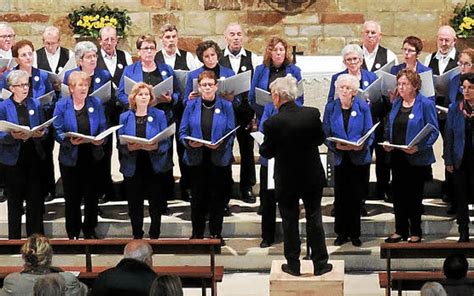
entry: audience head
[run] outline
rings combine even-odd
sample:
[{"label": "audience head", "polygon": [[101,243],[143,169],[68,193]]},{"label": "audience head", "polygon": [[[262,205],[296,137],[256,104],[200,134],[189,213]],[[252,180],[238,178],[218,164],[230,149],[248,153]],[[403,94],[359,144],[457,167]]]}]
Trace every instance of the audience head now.
[{"label": "audience head", "polygon": [[199,61],[203,63],[207,68],[212,69],[217,66],[218,62],[222,55],[222,51],[217,43],[211,40],[207,40],[198,44],[197,48],[196,49],[196,56],[198,57]]},{"label": "audience head", "polygon": [[97,64],[97,52],[98,50],[96,45],[90,41],[82,41],[77,43],[74,50],[75,52],[75,57],[77,62],[81,67],[82,70],[86,70],[88,72],[92,71],[93,72]]},{"label": "audience head", "polygon": [[369,20],[364,23],[363,28],[362,35],[363,43],[364,47],[371,51],[377,46],[379,45],[382,36],[380,24],[378,22],[371,20]]},{"label": "audience head", "polygon": [[144,100],[148,99],[147,105],[150,106],[153,96],[153,91],[151,86],[143,82],[137,82],[133,87],[128,97],[129,107],[132,111],[137,109],[137,98],[139,98],[139,102],[140,104],[142,100]]},{"label": "audience head", "polygon": [[146,63],[150,63],[154,62],[155,56],[157,52],[157,47],[155,38],[151,35],[145,35],[141,36],[137,39],[136,44],[140,58],[141,61]]},{"label": "audience head", "polygon": [[440,53],[444,55],[448,54],[454,47],[455,46],[456,38],[456,33],[454,29],[450,26],[445,25],[440,27],[437,34],[437,48]]},{"label": "audience head", "polygon": [[64,278],[60,274],[56,273],[51,273],[38,278],[34,286],[33,292],[34,296],[66,296],[66,284]]},{"label": "audience head", "polygon": [[287,76],[275,79],[270,85],[270,89],[272,97],[273,103],[277,109],[286,102],[295,100],[298,92],[297,85],[297,81],[292,75],[287,75]]},{"label": "audience head", "polygon": [[1,23],[0,24],[0,49],[5,51],[9,51],[15,42],[15,37],[16,37],[15,33],[13,29],[8,23],[3,22]]},{"label": "audience head", "polygon": [[359,87],[359,81],[357,77],[353,75],[349,74],[343,74],[338,76],[335,82],[335,86],[337,95],[339,98],[343,100],[348,99],[352,99],[356,94]]},{"label": "audience head", "polygon": [[115,53],[116,48],[118,43],[117,32],[115,28],[111,26],[104,26],[99,32],[99,37],[98,39],[100,47],[105,51],[108,55],[113,56]]},{"label": "audience head", "polygon": [[129,259],[133,259],[144,263],[151,267],[153,266],[153,261],[152,257],[153,253],[152,247],[146,242],[142,240],[133,240],[126,245],[124,251],[124,258]]},{"label": "audience head", "polygon": [[467,274],[468,268],[468,262],[465,255],[461,254],[450,254],[445,260],[443,264],[443,272],[447,279],[458,279],[465,278]]},{"label": "audience head", "polygon": [[291,63],[292,59],[291,54],[288,49],[289,49],[288,43],[283,39],[277,36],[273,36],[268,42],[264,53],[263,62],[267,67],[275,66],[280,67],[281,65],[285,66]]},{"label": "audience head", "polygon": [[473,66],[474,58],[474,49],[470,48],[467,48],[462,51],[458,56],[458,65],[460,69],[461,74],[465,74],[473,71],[474,70]]},{"label": "audience head", "polygon": [[34,234],[29,237],[21,249],[21,254],[24,261],[24,266],[25,270],[35,270],[47,267],[51,265],[52,258],[53,254],[53,250],[51,246],[48,238],[42,235],[38,234]]},{"label": "audience head", "polygon": [[170,55],[174,54],[178,48],[178,31],[175,25],[174,25],[167,23],[160,28],[160,38],[162,43],[162,47],[165,52]]},{"label": "audience head", "polygon": [[227,43],[227,47],[231,53],[236,54],[242,49],[243,45],[244,33],[242,28],[240,24],[236,23],[229,23],[225,30],[224,36]]},{"label": "audience head", "polygon": [[45,50],[52,54],[56,53],[56,52],[60,46],[60,32],[58,28],[53,26],[49,26],[47,27],[46,27],[42,35],[43,47],[44,45]]},{"label": "audience head", "polygon": [[175,275],[165,275],[159,277],[155,279],[151,286],[150,291],[150,296],[183,296],[183,292],[182,285],[181,281],[179,277]]},{"label": "audience head", "polygon": [[447,294],[445,290],[441,284],[436,282],[426,282],[422,287],[420,293],[421,296],[447,296]]}]

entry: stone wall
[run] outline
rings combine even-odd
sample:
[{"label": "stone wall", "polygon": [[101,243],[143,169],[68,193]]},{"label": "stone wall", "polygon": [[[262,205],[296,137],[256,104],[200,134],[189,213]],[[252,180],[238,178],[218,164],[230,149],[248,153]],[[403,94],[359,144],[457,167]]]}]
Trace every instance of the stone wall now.
[{"label": "stone wall", "polygon": [[[24,38],[31,39],[38,47],[41,42],[40,34],[45,26],[53,24],[59,27],[64,34],[63,43],[71,48],[75,43],[68,25],[67,14],[73,9],[83,5],[107,3],[112,7],[124,8],[128,10],[133,23],[127,39],[122,41],[122,47],[135,52],[133,45],[137,36],[146,33],[158,34],[159,28],[163,23],[170,22],[177,25],[181,38],[180,43],[181,47],[194,51],[195,45],[201,40],[210,38],[224,45],[222,33],[229,22],[241,22],[247,31],[248,39],[247,47],[257,52],[261,52],[270,35],[280,35],[306,54],[315,55],[338,55],[342,47],[349,42],[359,40],[362,25],[365,20],[374,19],[381,23],[384,36],[382,43],[399,54],[403,38],[409,35],[417,35],[425,41],[425,51],[432,51],[435,47],[435,37],[437,29],[440,25],[448,23],[455,5],[465,0],[284,0],[112,0],[105,1],[65,0],[0,0],[0,21],[12,22],[17,34],[17,40]],[[286,7],[282,2],[289,2]],[[295,14],[290,11],[300,11]]]}]

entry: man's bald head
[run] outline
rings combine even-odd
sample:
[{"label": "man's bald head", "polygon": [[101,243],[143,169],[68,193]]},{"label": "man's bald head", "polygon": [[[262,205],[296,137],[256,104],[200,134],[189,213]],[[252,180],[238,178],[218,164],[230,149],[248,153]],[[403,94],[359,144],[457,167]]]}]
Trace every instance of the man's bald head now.
[{"label": "man's bald head", "polygon": [[363,42],[364,47],[371,52],[377,47],[380,42],[382,34],[381,31],[381,27],[379,23],[375,21],[369,20],[364,23],[363,28],[362,36]]},{"label": "man's bald head", "polygon": [[153,266],[152,255],[153,255],[153,251],[151,245],[146,242],[142,240],[133,240],[126,245],[124,251],[124,258],[130,259],[134,259],[145,263],[150,266]]},{"label": "man's bald head", "polygon": [[455,45],[456,37],[456,33],[454,29],[451,27],[446,25],[440,27],[437,34],[437,47],[439,52],[444,55],[448,54],[454,47]]}]

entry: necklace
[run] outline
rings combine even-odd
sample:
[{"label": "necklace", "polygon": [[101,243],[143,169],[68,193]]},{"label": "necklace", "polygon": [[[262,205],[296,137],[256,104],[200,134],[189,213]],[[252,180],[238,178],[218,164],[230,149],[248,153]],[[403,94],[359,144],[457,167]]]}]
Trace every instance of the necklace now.
[{"label": "necklace", "polygon": [[203,101],[202,105],[205,109],[210,110],[214,108],[215,106],[215,102],[211,105],[210,106],[206,106],[206,105]]}]

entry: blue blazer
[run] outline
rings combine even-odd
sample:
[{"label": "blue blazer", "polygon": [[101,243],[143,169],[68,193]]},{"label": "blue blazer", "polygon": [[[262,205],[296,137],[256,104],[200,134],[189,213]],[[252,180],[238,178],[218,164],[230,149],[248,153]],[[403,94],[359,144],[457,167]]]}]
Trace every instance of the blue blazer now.
[{"label": "blue blazer", "polygon": [[[364,90],[377,79],[377,75],[375,73],[368,71],[364,69],[361,69],[362,90],[363,89]],[[348,70],[347,69],[343,71],[335,74],[334,74],[331,79],[330,87],[327,100],[328,103],[334,101],[335,91],[335,82],[340,75],[344,74],[348,74]]]},{"label": "blue blazer", "polygon": [[456,102],[457,97],[458,93],[463,94],[462,87],[460,81],[460,74],[458,74],[450,79],[449,84],[449,94],[450,104],[452,104]]},{"label": "blue blazer", "polygon": [[[412,155],[406,154],[408,160],[411,165],[418,166],[423,166],[431,164],[435,162],[435,158],[432,147],[436,140],[439,134],[436,108],[433,100],[427,98],[420,94],[417,94],[412,111],[413,118],[409,119],[407,128],[405,145],[407,145],[421,130],[428,122],[437,128],[427,137],[418,144],[418,152]],[[392,130],[394,121],[402,105],[402,98],[397,98],[393,103],[389,116],[389,120],[386,126],[385,133],[388,141],[392,142]]]},{"label": "blue blazer", "polygon": [[[32,67],[32,97],[36,98],[45,94],[53,90],[53,88],[47,72],[37,68]],[[0,82],[0,91],[3,87],[8,90],[7,77],[10,71],[4,73]],[[18,69],[18,67],[15,68]]]},{"label": "blue blazer", "polygon": [[[397,65],[392,66],[391,70],[390,71],[391,74],[396,75],[403,69],[406,68],[406,63],[402,63]],[[422,73],[433,69],[424,65],[418,61],[417,60],[416,70],[417,74]]]},{"label": "blue blazer", "polygon": [[[188,73],[185,89],[185,93],[183,99],[183,103],[186,107],[186,105],[189,99],[189,95],[193,90],[193,81],[194,79],[198,79],[199,74],[200,74],[205,70],[204,66],[201,67],[196,69]],[[217,80],[221,80],[225,78],[230,77],[235,75],[235,73],[232,69],[219,65],[218,64],[220,76]],[[240,103],[240,96],[236,96],[234,99],[233,104],[237,104]]]},{"label": "blue blazer", "polygon": [[[369,105],[362,99],[355,97],[352,106],[348,124],[347,133],[344,127],[344,122],[342,112],[341,102],[339,98],[327,103],[325,109],[323,121],[323,130],[327,138],[328,137],[335,137],[351,141],[356,141],[366,134],[373,126],[372,118]],[[362,151],[348,151],[352,163],[356,165],[363,165],[371,163],[371,156],[370,147],[374,138],[374,133],[366,140]],[[343,158],[343,151],[336,149],[336,143],[326,140],[325,143],[328,148],[334,152],[335,160],[335,165],[340,165]]]},{"label": "blue blazer", "polygon": [[[278,111],[273,104],[274,103],[267,103],[264,108],[264,111],[262,116],[260,120],[258,130],[263,133],[263,125],[266,120],[272,116],[279,113],[278,112]],[[260,155],[259,157],[259,161],[261,165],[267,167],[268,165],[268,159]]]},{"label": "blue blazer", "polygon": [[[0,132],[0,163],[11,166],[15,166],[19,158],[21,143],[22,141],[13,138],[10,132]],[[39,102],[30,98],[26,98],[26,104],[29,114],[30,128],[40,125],[44,122],[44,118],[43,111]],[[19,124],[16,108],[12,97],[0,103],[0,120],[4,120],[12,123]],[[41,141],[39,138],[32,138],[39,156],[44,158],[44,152],[42,148]]]},{"label": "blue blazer", "polygon": [[[123,74],[120,80],[119,86],[117,92],[117,97],[124,106],[128,106],[128,95],[125,91],[125,76],[131,79],[136,82],[143,82],[143,73],[141,60],[134,63],[125,67]],[[173,92],[172,96],[173,104],[174,105],[178,102],[179,96],[179,90],[178,81],[172,68],[168,65],[164,63],[158,63],[157,67],[161,75],[163,80],[164,80],[171,76],[173,77]]]},{"label": "blue blazer", "polygon": [[[169,138],[160,142],[157,150],[148,152],[153,169],[155,173],[164,172],[172,168],[172,161],[166,158],[167,152],[171,147],[171,142]],[[164,111],[153,108],[148,108],[147,112],[148,116],[146,128],[146,138],[149,139],[156,135],[167,127],[166,117]],[[136,162],[138,151],[129,151],[126,145],[122,145],[118,144],[120,155],[120,172],[126,177],[132,177],[135,175],[136,167]],[[120,114],[120,122],[123,126],[119,129],[118,134],[136,136],[136,122],[135,111],[130,110]]]},{"label": "blue blazer", "polygon": [[[180,126],[179,135],[180,140],[186,148],[184,155],[184,162],[190,166],[196,166],[202,163],[202,148],[193,148],[188,145],[188,140],[185,139],[186,135],[202,139],[201,115],[202,97],[197,98],[187,102]],[[211,140],[215,142],[235,127],[235,121],[232,103],[220,97],[216,97],[215,110],[212,125]],[[211,151],[211,160],[214,165],[219,166],[226,166],[230,165],[233,159],[232,149],[235,133],[227,138],[222,145],[217,149]]]},{"label": "blue blazer", "polygon": [[[99,88],[110,80],[112,79],[109,72],[106,70],[96,67],[94,71],[94,75],[91,78],[91,82],[93,86],[93,91],[97,90]],[[66,71],[64,76],[63,83],[67,85],[68,79],[70,74],[75,71],[81,71],[81,67],[77,67],[77,68]]]},{"label": "blue blazer", "polygon": [[[65,166],[72,167],[76,165],[78,156],[78,147],[70,142],[70,138],[65,138],[64,134],[67,132],[77,132],[77,124],[73,101],[72,97],[69,96],[58,101],[56,104],[53,116],[57,116],[53,124],[55,131],[55,136],[56,140],[60,145],[59,158],[59,162]],[[88,110],[91,135],[96,136],[107,128],[106,119],[103,106],[98,98],[88,96],[85,101],[86,109]],[[93,153],[97,160],[103,156],[103,150],[102,153]],[[94,150],[103,148],[93,146]]]},{"label": "blue blazer", "polygon": [[[443,157],[444,159],[445,165],[452,165],[458,170],[462,162],[464,152],[465,142],[465,120],[463,112],[460,108],[461,102],[457,102],[450,105],[446,124],[445,135],[445,140]],[[474,137],[473,142],[474,144]]]},{"label": "blue blazer", "polygon": [[[248,101],[251,107],[255,110],[258,119],[259,121],[264,112],[264,106],[256,105],[256,87],[265,90],[269,91],[268,84],[270,76],[270,68],[263,64],[256,66],[252,80],[251,85],[248,96]],[[290,74],[299,82],[302,78],[301,73],[301,69],[297,66],[293,64],[289,64],[285,69],[286,75]],[[303,95],[295,99],[295,101],[299,106],[303,106],[304,102],[304,95]]]}]

